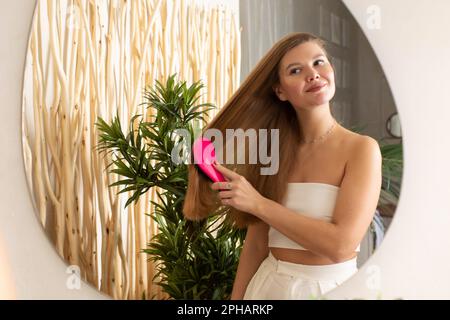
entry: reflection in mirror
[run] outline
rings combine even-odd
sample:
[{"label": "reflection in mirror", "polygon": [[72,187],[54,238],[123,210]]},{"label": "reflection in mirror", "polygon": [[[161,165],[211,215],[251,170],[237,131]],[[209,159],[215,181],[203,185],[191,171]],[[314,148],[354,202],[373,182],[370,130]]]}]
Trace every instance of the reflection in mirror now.
[{"label": "reflection in mirror", "polygon": [[[210,217],[200,229],[197,224],[184,220],[181,209],[188,182],[187,166],[171,166],[154,155],[171,153],[162,147],[170,145],[170,133],[163,135],[169,123],[198,132],[218,114],[270,47],[288,33],[300,31],[314,34],[324,41],[334,70],[336,91],[330,103],[332,114],[340,126],[371,137],[379,142],[383,159],[382,186],[378,204],[371,223],[361,243],[357,258],[359,268],[380,245],[395,211],[399,197],[403,164],[401,141],[385,134],[386,117],[396,111],[390,88],[374,53],[356,22],[340,0],[305,1],[238,0],[146,0],[126,1],[40,0],[37,4],[28,50],[23,99],[23,146],[28,181],[38,217],[59,255],[70,265],[79,267],[82,278],[100,290],[116,299],[230,299],[244,234],[224,227],[221,219]],[[191,112],[192,122],[176,122],[166,110],[182,105],[176,112]],[[185,235],[199,229],[197,247]],[[184,97],[191,95],[199,98],[191,106]],[[205,86],[197,90],[189,85],[199,81]],[[110,142],[103,151],[98,149],[105,140]],[[139,167],[137,154],[145,159]],[[156,127],[144,127],[145,123],[154,123]],[[151,128],[156,128],[158,135],[151,135]],[[176,87],[184,80],[188,86]],[[208,104],[216,105],[218,109],[210,109]]]},{"label": "reflection in mirror", "polygon": [[[294,31],[309,32],[318,36],[326,42],[326,47],[335,71],[336,92],[330,103],[332,115],[343,126],[361,134],[367,135],[377,140],[380,146],[383,159],[383,182],[377,209],[372,223],[361,244],[361,250],[358,255],[358,267],[361,267],[379,246],[392,220],[399,199],[403,166],[402,141],[386,134],[386,122],[389,116],[397,111],[391,90],[377,58],[361,29],[341,1],[329,0],[307,1],[309,0],[295,1],[283,0],[275,2],[268,0],[241,1],[240,13],[242,29],[242,79],[246,77],[259,60],[270,47],[285,34]],[[258,15],[253,14],[257,9]]]},{"label": "reflection in mirror", "polygon": [[389,117],[386,122],[386,129],[389,134],[394,138],[400,138],[402,137],[400,121],[397,111],[390,116]]}]

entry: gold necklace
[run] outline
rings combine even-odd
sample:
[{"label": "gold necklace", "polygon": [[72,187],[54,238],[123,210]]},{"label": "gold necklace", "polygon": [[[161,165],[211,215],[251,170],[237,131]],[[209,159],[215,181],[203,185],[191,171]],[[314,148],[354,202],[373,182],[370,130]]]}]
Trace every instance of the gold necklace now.
[{"label": "gold necklace", "polygon": [[301,142],[307,144],[313,144],[317,142],[317,141],[321,141],[325,139],[328,135],[330,135],[337,123],[337,122],[335,119],[334,122],[330,128],[329,128],[325,134],[319,137],[309,141],[307,141],[303,139],[302,140]]}]

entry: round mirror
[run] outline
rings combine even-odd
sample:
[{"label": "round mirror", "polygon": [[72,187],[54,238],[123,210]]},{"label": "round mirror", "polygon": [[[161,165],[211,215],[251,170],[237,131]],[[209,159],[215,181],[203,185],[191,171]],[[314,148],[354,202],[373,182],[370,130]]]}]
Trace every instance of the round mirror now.
[{"label": "round mirror", "polygon": [[[171,0],[97,1],[48,0],[38,1],[29,43],[24,77],[23,122],[24,155],[28,182],[39,219],[46,234],[68,266],[93,286],[116,299],[150,299],[183,298],[216,299],[229,297],[238,254],[243,242],[215,241],[223,255],[234,258],[218,276],[208,263],[192,269],[186,268],[191,248],[181,252],[182,242],[177,227],[186,223],[180,219],[172,227],[161,214],[171,213],[180,218],[180,201],[186,178],[182,173],[167,186],[151,184],[152,174],[137,178],[135,172],[154,165],[155,158],[149,158],[144,166],[126,166],[127,153],[118,158],[111,152],[102,153],[99,147],[102,141],[134,143],[134,130],[141,120],[149,122],[156,113],[148,104],[166,106],[157,99],[174,96],[173,92],[200,93],[197,102],[210,120],[234,93],[255,65],[276,41],[291,32],[308,32],[319,36],[326,44],[335,73],[336,93],[331,103],[332,114],[342,126],[379,141],[383,160],[383,185],[376,211],[358,252],[358,266],[362,265],[381,244],[395,211],[400,192],[403,164],[402,143],[382,144],[386,127],[391,134],[398,134],[400,126],[398,118],[384,116],[396,112],[395,103],[378,60],[366,38],[351,14],[340,0],[319,1],[225,0]],[[135,143],[122,150],[135,150],[130,159],[149,156],[136,149],[145,145]],[[164,186],[174,198],[165,203],[160,192]],[[189,85],[176,87],[174,75]],[[211,274],[215,277],[213,283],[224,283],[214,287],[207,280]],[[201,88],[188,87],[199,81],[205,85]],[[208,111],[207,104],[219,107]],[[163,145],[169,142],[160,137]],[[169,270],[178,271],[175,277]]]},{"label": "round mirror", "polygon": [[401,128],[399,116],[397,112],[396,112],[389,116],[389,117],[386,122],[386,130],[392,138],[402,138]]}]

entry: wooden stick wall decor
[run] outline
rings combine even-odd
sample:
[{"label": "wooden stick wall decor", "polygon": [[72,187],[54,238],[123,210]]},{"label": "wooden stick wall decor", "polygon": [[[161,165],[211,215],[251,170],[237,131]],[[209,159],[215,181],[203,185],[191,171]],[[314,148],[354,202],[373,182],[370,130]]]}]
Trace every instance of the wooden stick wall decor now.
[{"label": "wooden stick wall decor", "polygon": [[154,267],[141,252],[159,228],[145,214],[153,210],[150,200],[157,201],[155,190],[151,191],[136,204],[124,210],[125,198],[117,195],[119,189],[107,187],[119,178],[107,172],[106,167],[110,159],[94,150],[98,142],[95,124],[97,116],[109,121],[118,113],[122,124],[127,124],[133,115],[139,113],[148,116],[140,105],[144,88],[157,80],[163,81],[174,72],[189,83],[201,80],[206,85],[200,103],[209,102],[221,107],[238,87],[240,79],[240,34],[236,10],[226,5],[212,5],[206,0],[110,0],[40,0],[37,4],[30,40],[25,80],[23,122],[24,152],[27,175],[39,218],[49,237],[54,243],[57,251],[70,265],[79,266],[82,278],[116,299],[160,299],[165,297],[160,288],[152,283]]}]

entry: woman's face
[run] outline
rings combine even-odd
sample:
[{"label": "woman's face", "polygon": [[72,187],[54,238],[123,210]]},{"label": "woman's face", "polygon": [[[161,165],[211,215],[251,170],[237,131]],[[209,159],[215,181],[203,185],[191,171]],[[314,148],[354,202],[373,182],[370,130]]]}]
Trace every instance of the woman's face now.
[{"label": "woman's face", "polygon": [[324,52],[320,46],[313,41],[308,41],[288,51],[282,59],[280,65],[279,73],[280,83],[273,88],[281,101],[288,101],[296,108],[305,108],[310,109],[314,107],[326,104],[333,98],[335,91],[334,71]]}]

